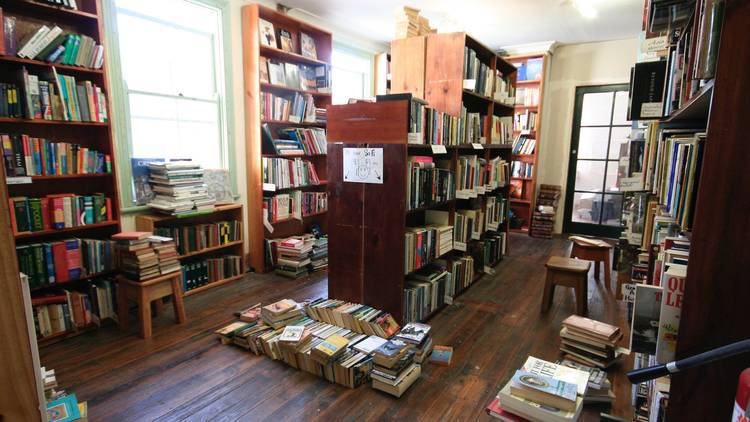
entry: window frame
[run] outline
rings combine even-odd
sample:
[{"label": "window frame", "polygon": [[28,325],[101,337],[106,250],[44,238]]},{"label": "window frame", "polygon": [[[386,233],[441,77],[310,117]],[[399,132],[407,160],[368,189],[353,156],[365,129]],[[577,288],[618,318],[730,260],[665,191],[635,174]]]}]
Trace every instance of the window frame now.
[{"label": "window frame", "polygon": [[[365,86],[365,92],[368,97],[374,97],[375,87],[374,88],[375,70],[375,54],[372,53],[365,50],[340,41],[334,40],[333,45],[331,71],[336,67],[333,62],[333,55],[337,50],[353,56],[357,56],[367,61],[369,77],[364,78]],[[339,67],[339,69],[354,71],[357,69],[348,69],[345,67]],[[333,94],[333,87],[332,85],[332,96]]]},{"label": "window frame", "polygon": [[[136,205],[132,190],[132,171],[131,167],[132,149],[132,133],[128,91],[122,72],[117,21],[117,8],[114,0],[102,0],[102,13],[105,20],[105,50],[110,91],[109,98],[112,115],[111,122],[115,140],[115,149],[120,197],[120,212],[124,214],[148,210],[148,205]],[[234,121],[232,74],[230,4],[228,0],[182,0],[191,3],[216,9],[220,15],[219,24],[219,35],[215,41],[214,74],[216,78],[217,102],[219,109],[218,123],[221,129],[219,135],[221,162],[230,173],[231,187],[235,197],[238,190],[236,172]],[[132,15],[150,19],[156,22],[184,29],[180,25],[134,13]],[[145,93],[149,95],[160,95],[156,93]]]}]

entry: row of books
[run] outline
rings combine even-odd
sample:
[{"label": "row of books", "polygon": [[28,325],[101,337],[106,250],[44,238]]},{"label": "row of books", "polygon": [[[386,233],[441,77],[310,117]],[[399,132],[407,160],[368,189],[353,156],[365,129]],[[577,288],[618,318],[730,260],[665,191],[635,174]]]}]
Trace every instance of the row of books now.
[{"label": "row of books", "polygon": [[226,255],[219,257],[206,259],[185,263],[181,265],[183,288],[185,292],[208,284],[237,276],[243,274],[242,265],[242,258],[237,255]]},{"label": "row of books", "polygon": [[331,87],[330,70],[328,65],[310,65],[281,62],[260,56],[259,66],[260,81],[266,83],[283,86],[297,90],[314,91],[324,93],[331,93]]},{"label": "row of books", "polygon": [[57,230],[94,224],[112,220],[112,209],[111,198],[107,198],[102,194],[83,195],[65,194],[50,194],[43,198],[13,197],[9,198],[11,225],[16,233],[32,232],[48,230]]},{"label": "row of books", "polygon": [[292,236],[284,239],[274,239],[268,241],[269,252],[272,257],[269,264],[275,267],[275,272],[280,275],[291,278],[298,278],[312,272],[327,268],[328,258],[328,238],[324,235],[315,236],[311,234],[304,234]]},{"label": "row of books", "polygon": [[57,6],[60,6],[74,10],[79,10],[77,3],[77,0],[37,0],[35,1],[46,3]]},{"label": "row of books", "polygon": [[284,95],[278,95],[268,92],[262,92],[260,98],[260,114],[262,120],[268,120],[283,121],[291,123],[316,123],[316,108],[312,94],[304,94],[296,93]]},{"label": "row of books", "polygon": [[6,54],[15,55],[22,58],[40,60],[52,63],[76,66],[95,69],[101,69],[104,59],[104,47],[89,36],[72,33],[68,33],[57,25],[50,27],[46,25],[41,25],[22,42],[17,39],[15,19],[11,19],[10,25],[5,31],[5,36],[12,38],[5,43],[10,49],[6,48]]},{"label": "row of books", "polygon": [[509,207],[507,198],[499,194],[497,195],[490,195],[486,197],[485,205],[486,225],[487,230],[501,231],[501,226],[505,223],[508,213]]},{"label": "row of books", "polygon": [[534,164],[520,161],[512,161],[511,166],[511,177],[516,178],[532,178],[533,174]]},{"label": "row of books", "polygon": [[464,49],[463,75],[463,88],[474,92],[486,97],[494,97],[494,88],[495,74],[491,67],[481,61],[477,55],[475,50],[465,46]]},{"label": "row of books", "polygon": [[312,162],[298,158],[291,159],[262,157],[263,183],[271,186],[264,186],[264,190],[273,190],[314,185],[318,185],[320,182],[314,165]]},{"label": "row of books", "polygon": [[[407,209],[416,209],[446,202],[455,199],[455,176],[453,172],[446,168],[438,168],[436,164],[431,156],[409,156],[409,170],[407,173],[407,193],[406,195]],[[450,161],[444,160],[438,166],[450,165]]]},{"label": "row of books", "polygon": [[537,122],[538,112],[529,110],[514,113],[513,120],[513,127],[514,131],[518,132],[523,131],[535,131],[537,126],[536,124]]},{"label": "row of books", "polygon": [[467,251],[467,246],[471,240],[480,240],[485,230],[484,224],[485,212],[483,209],[458,209],[454,216],[454,248],[463,251]]},{"label": "row of books", "polygon": [[512,64],[517,68],[516,76],[518,81],[540,81],[544,76],[542,72],[544,58],[532,58]]},{"label": "row of books", "polygon": [[554,226],[555,218],[559,200],[561,196],[561,186],[555,185],[542,184],[539,185],[536,203],[536,208],[533,213],[533,217],[530,230],[530,235],[534,237],[551,238]]},{"label": "row of books", "polygon": [[539,88],[533,87],[521,87],[516,89],[515,104],[529,107],[538,106],[539,104]]},{"label": "row of books", "polygon": [[327,142],[325,129],[321,128],[284,128],[277,131],[279,138],[273,138],[268,124],[262,124],[262,133],[264,145],[268,146],[269,151],[273,151],[275,154],[285,156],[310,155],[323,155],[327,154]]},{"label": "row of books", "polygon": [[502,117],[493,115],[491,116],[485,116],[485,119],[490,119],[489,123],[490,127],[490,144],[507,144],[512,142],[513,138],[513,132],[514,128],[513,123],[513,117],[509,116],[504,116]]},{"label": "row of books", "polygon": [[502,232],[488,232],[483,239],[482,261],[481,262],[483,270],[487,267],[494,267],[497,263],[501,261],[506,249],[506,233]]},{"label": "row of books", "polygon": [[[448,260],[435,260],[436,263],[445,267],[451,273],[451,282],[446,294],[446,300],[452,302],[452,298],[458,293],[466,288],[474,282],[475,269],[473,256],[465,255],[452,258]],[[451,286],[454,290],[453,291],[449,290]]]},{"label": "row of books", "polygon": [[407,323],[404,327],[393,339],[388,341],[373,351],[373,367],[370,375],[373,389],[385,392],[399,398],[421,376],[421,366],[429,356],[431,362],[446,366],[450,364],[453,348],[440,346],[433,346],[432,340],[429,334],[431,327],[425,324],[417,323]]},{"label": "row of books", "polygon": [[327,211],[327,192],[311,192],[293,191],[288,193],[280,193],[273,196],[268,196],[263,198],[263,208],[266,213],[266,219],[271,223],[276,223],[294,219],[300,220],[304,217],[323,213]]},{"label": "row of books", "polygon": [[28,176],[38,176],[109,173],[113,170],[110,155],[76,144],[61,142],[54,142],[48,139],[32,137],[24,134],[0,134],[6,175],[7,177]]},{"label": "row of books", "polygon": [[[669,402],[669,395],[671,383],[669,375],[642,383],[631,385],[631,403],[634,409],[634,420],[639,422],[662,421],[666,420],[666,413]],[[639,369],[659,365],[654,355],[643,353],[634,353],[634,369]]]},{"label": "row of books", "polygon": [[[403,319],[405,323],[423,321],[434,312],[442,307],[447,303],[452,303],[452,297],[455,292],[454,281],[449,271],[447,271],[446,267],[438,263],[429,263],[424,267],[413,273],[408,276],[405,281],[404,292],[404,314]],[[446,302],[446,296],[449,298]]]},{"label": "row of books", "polygon": [[33,297],[31,301],[33,309],[34,326],[38,337],[43,338],[70,332],[93,325],[99,325],[106,319],[117,320],[115,292],[115,284],[113,280],[103,279],[90,284],[85,290],[63,290]]},{"label": "row of books", "polygon": [[154,228],[154,235],[172,238],[176,245],[176,249],[180,255],[183,255],[191,253],[237,241],[242,239],[242,222],[237,220],[232,221],[223,221],[192,225],[188,225],[169,227],[158,227]]},{"label": "row of books", "polygon": [[148,162],[149,180],[152,192],[156,193],[147,205],[158,212],[178,216],[199,212],[214,211],[216,199],[208,195],[207,187],[204,181],[204,172],[200,164],[189,161],[174,161],[170,162]]},{"label": "row of books", "polygon": [[520,135],[514,142],[512,153],[518,155],[526,155],[533,154],[536,144],[536,140],[524,135]]},{"label": "row of books", "polygon": [[320,298],[305,304],[304,308],[308,316],[315,320],[346,328],[355,332],[385,338],[390,338],[399,331],[400,327],[392,315],[384,311],[373,308],[369,306],[335,299],[324,299]]},{"label": "row of books", "polygon": [[509,76],[504,76],[500,71],[496,70],[495,73],[495,77],[494,100],[511,107],[515,101],[516,89]]},{"label": "row of books", "polygon": [[15,248],[20,271],[28,276],[31,289],[63,283],[116,269],[116,254],[114,242],[107,240],[85,239],[68,239],[59,241],[20,245]]},{"label": "row of books", "polygon": [[437,255],[438,243],[438,232],[436,228],[432,227],[407,227],[405,232],[404,241],[405,252],[404,267],[404,274],[408,274],[422,267],[440,255]]}]

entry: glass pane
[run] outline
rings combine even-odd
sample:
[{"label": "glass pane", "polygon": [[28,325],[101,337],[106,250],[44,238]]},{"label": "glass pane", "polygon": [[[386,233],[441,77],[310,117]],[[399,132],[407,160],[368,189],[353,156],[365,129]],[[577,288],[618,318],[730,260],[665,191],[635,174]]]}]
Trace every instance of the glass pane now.
[{"label": "glass pane", "polygon": [[156,96],[131,93],[128,96],[130,107],[130,113],[132,118],[139,117],[157,119],[169,119],[173,120],[177,118],[177,102],[175,99]]},{"label": "glass pane", "polygon": [[216,91],[214,73],[214,41],[211,36],[182,30],[174,30],[173,34],[180,42],[175,42],[171,45],[173,86],[176,93],[185,96],[203,98],[211,98]]},{"label": "glass pane", "polygon": [[604,194],[604,205],[602,209],[602,224],[612,226],[620,226],[620,222],[621,216],[623,199],[622,195],[614,194]]},{"label": "glass pane", "polygon": [[617,184],[618,178],[617,179],[619,161],[607,161],[606,178],[605,190],[608,192],[620,192]]},{"label": "glass pane", "polygon": [[602,194],[575,192],[574,195],[573,207],[571,220],[574,222],[584,223],[599,224],[599,219],[602,200]]},{"label": "glass pane", "polygon": [[601,192],[603,187],[605,167],[605,162],[601,161],[597,161],[577,160],[576,173],[575,190]]},{"label": "glass pane", "polygon": [[217,103],[192,100],[177,100],[178,115],[180,120],[185,121],[208,122],[215,123],[218,119],[218,108]]},{"label": "glass pane", "polygon": [[160,0],[156,1],[138,0],[115,0],[116,8],[122,9],[153,17],[170,22],[178,23],[182,26],[209,33],[216,31],[217,24],[219,17],[219,13],[218,9],[198,4],[196,2],[181,0]]},{"label": "glass pane", "polygon": [[626,125],[631,123],[627,119],[628,93],[629,91],[619,91],[615,93],[615,99],[613,119],[612,125]]},{"label": "glass pane", "polygon": [[607,143],[609,135],[609,128],[590,127],[588,128],[584,127],[579,130],[578,159],[605,159],[607,152]]},{"label": "glass pane", "polygon": [[365,95],[364,78],[364,74],[360,72],[354,72],[334,67],[332,69],[333,92],[332,98],[333,104],[346,104],[350,98],[357,98],[362,99]]},{"label": "glass pane", "polygon": [[590,93],[584,94],[581,117],[581,126],[596,125],[610,125],[611,119],[613,95],[613,92],[606,92],[602,93]]},{"label": "glass pane", "polygon": [[173,120],[160,120],[144,118],[131,118],[132,150],[133,157],[158,157],[171,158],[174,152],[178,150],[179,140],[179,132],[178,123]]},{"label": "glass pane", "polygon": [[610,142],[609,153],[608,159],[618,159],[620,151],[621,144],[628,142],[628,138],[632,130],[630,127],[612,127]]},{"label": "glass pane", "polygon": [[220,145],[218,124],[214,123],[188,122],[181,122],[179,132],[180,136],[178,150],[182,154],[182,158],[190,158],[199,163],[205,168],[221,168],[220,163]]}]

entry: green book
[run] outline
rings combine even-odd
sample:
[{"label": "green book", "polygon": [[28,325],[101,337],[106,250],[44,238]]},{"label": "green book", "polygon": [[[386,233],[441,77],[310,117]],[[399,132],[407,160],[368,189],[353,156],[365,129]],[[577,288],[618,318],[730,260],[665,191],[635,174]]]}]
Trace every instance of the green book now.
[{"label": "green book", "polygon": [[30,231],[30,224],[29,211],[27,199],[25,197],[21,198],[14,198],[13,200],[15,219],[16,217],[16,228],[17,232],[25,232]]},{"label": "green book", "polygon": [[94,223],[99,223],[105,220],[106,218],[105,199],[103,195],[99,194],[93,196],[94,218]]},{"label": "green book", "polygon": [[44,226],[42,212],[42,203],[40,198],[31,198],[27,200],[28,204],[30,220],[30,231],[40,231],[44,229]]},{"label": "green book", "polygon": [[43,246],[40,244],[32,244],[31,247],[34,269],[34,284],[38,286],[45,284],[47,279],[45,258],[44,253]]}]

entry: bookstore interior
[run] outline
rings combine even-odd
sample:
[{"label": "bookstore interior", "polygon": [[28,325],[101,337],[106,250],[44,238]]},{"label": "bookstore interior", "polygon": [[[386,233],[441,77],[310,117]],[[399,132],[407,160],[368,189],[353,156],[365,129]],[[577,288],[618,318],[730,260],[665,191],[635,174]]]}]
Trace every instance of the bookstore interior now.
[{"label": "bookstore interior", "polygon": [[747,312],[750,223],[750,146],[741,116],[750,115],[750,0],[564,0],[448,1],[239,0],[0,0],[0,137],[4,167],[0,177],[0,421],[354,420],[485,421],[750,421],[750,326]]}]

